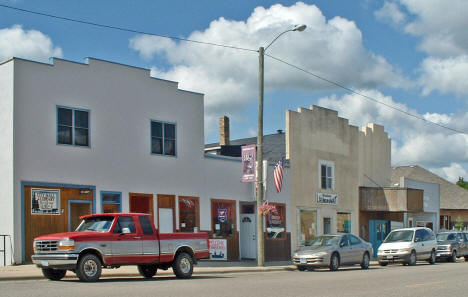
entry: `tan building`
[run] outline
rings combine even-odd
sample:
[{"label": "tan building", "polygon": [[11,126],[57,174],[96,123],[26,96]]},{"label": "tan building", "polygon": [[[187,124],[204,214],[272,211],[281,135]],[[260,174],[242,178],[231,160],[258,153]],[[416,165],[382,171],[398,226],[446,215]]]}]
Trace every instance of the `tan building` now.
[{"label": "tan building", "polygon": [[377,246],[390,230],[390,222],[403,225],[404,213],[422,210],[422,191],[403,188],[391,188],[391,167],[390,163],[391,149],[391,142],[383,127],[375,124],[369,124],[361,129],[355,126],[350,125],[347,119],[338,117],[338,112],[317,106],[311,106],[310,109],[301,108],[296,112],[286,111],[286,157],[290,160],[291,168],[290,174],[291,192],[289,215],[292,221],[297,223],[296,228],[291,228],[291,241],[294,248],[303,245],[317,235],[339,233],[351,233],[359,235]]}]

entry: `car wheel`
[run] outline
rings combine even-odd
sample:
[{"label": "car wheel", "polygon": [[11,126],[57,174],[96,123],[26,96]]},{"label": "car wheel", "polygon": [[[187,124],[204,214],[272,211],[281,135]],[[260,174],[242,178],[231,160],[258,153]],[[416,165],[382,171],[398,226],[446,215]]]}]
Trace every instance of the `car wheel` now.
[{"label": "car wheel", "polygon": [[61,280],[66,274],[66,270],[58,269],[46,268],[42,268],[42,272],[45,277],[50,280],[57,281]]},{"label": "car wheel", "polygon": [[340,264],[339,255],[336,253],[334,253],[331,258],[330,261],[329,269],[332,271],[337,271],[339,268]]},{"label": "car wheel", "polygon": [[388,262],[379,262],[379,265],[382,266],[387,266],[388,264]]},{"label": "car wheel", "polygon": [[364,269],[368,269],[369,267],[370,261],[370,257],[368,253],[366,253],[368,252],[364,253],[361,264],[361,268]]},{"label": "car wheel", "polygon": [[449,257],[449,260],[450,262],[455,263],[457,259],[457,254],[455,250],[452,252],[450,259]]},{"label": "car wheel", "polygon": [[413,250],[410,255],[410,257],[408,263],[409,266],[413,266],[416,265],[417,258],[416,256],[416,252]]},{"label": "car wheel", "polygon": [[468,256],[464,256],[465,261],[468,262]]},{"label": "car wheel", "polygon": [[428,259],[428,263],[432,265],[435,264],[436,258],[435,252],[433,249],[431,252],[430,258]]},{"label": "car wheel", "polygon": [[153,277],[156,274],[157,270],[157,266],[155,265],[138,265],[138,270],[140,274],[141,275],[146,278],[148,279]]},{"label": "car wheel", "polygon": [[179,254],[178,254],[175,259],[172,266],[174,274],[175,274],[177,278],[184,278],[182,279],[190,278],[193,272],[193,261],[192,257],[188,254],[184,252],[183,252]]},{"label": "car wheel", "polygon": [[300,271],[305,271],[306,269],[306,267],[304,266],[297,266],[297,269]]},{"label": "car wheel", "polygon": [[81,281],[88,282],[94,282],[99,280],[101,273],[102,269],[102,265],[100,259],[96,255],[92,254],[86,254],[80,258],[76,271],[77,276]]}]

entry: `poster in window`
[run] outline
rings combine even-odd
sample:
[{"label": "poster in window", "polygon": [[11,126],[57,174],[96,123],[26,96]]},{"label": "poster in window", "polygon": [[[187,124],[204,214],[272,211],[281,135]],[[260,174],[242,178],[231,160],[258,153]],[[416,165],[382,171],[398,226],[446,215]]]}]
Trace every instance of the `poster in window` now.
[{"label": "poster in window", "polygon": [[60,214],[60,190],[56,189],[31,189],[31,214],[50,214],[55,215]]},{"label": "poster in window", "polygon": [[209,250],[210,254],[210,259],[213,260],[227,260],[227,240],[225,239],[210,239],[210,246]]},{"label": "poster in window", "polygon": [[226,222],[228,219],[227,208],[219,208],[218,211],[218,221],[221,222]]}]

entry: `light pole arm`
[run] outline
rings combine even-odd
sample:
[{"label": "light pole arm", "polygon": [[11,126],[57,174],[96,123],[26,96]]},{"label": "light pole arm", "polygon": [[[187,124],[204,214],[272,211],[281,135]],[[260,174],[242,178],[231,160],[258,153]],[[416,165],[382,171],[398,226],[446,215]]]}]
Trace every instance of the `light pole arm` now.
[{"label": "light pole arm", "polygon": [[264,52],[280,37],[284,34],[291,31],[294,31],[294,29],[290,29],[288,30],[287,30],[278,35],[273,41],[264,48]]}]

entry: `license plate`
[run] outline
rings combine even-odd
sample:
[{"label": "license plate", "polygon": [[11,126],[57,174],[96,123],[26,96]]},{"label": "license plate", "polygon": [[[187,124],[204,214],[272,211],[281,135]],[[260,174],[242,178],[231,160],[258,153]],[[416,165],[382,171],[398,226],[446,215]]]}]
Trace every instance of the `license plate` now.
[{"label": "license plate", "polygon": [[300,263],[302,264],[306,264],[307,263],[307,259],[305,258],[300,258]]},{"label": "license plate", "polygon": [[386,258],[389,259],[393,259],[393,256],[391,255],[387,255]]},{"label": "license plate", "polygon": [[41,263],[42,266],[49,266],[49,264],[47,260],[42,260]]}]

